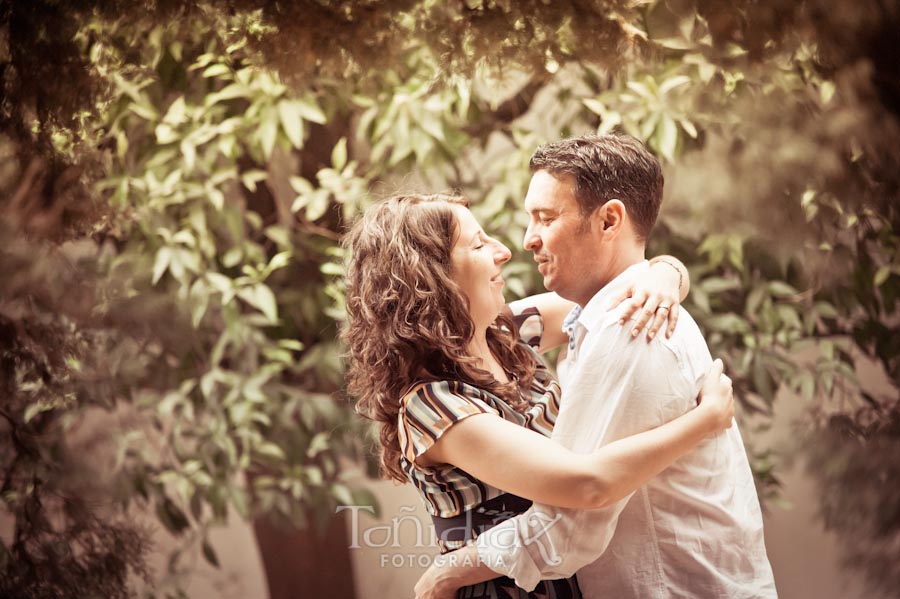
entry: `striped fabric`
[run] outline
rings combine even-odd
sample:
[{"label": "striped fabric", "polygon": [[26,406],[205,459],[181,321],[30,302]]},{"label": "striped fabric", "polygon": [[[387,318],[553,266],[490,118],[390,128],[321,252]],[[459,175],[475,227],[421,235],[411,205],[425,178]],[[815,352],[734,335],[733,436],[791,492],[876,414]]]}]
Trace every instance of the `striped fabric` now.
[{"label": "striped fabric", "polygon": [[530,346],[536,349],[540,346],[543,330],[543,321],[537,308],[533,307],[529,307],[519,310],[519,302],[509,304],[514,313],[512,317],[517,328],[520,339]]},{"label": "striped fabric", "polygon": [[[415,464],[415,459],[430,448],[453,424],[474,414],[491,413],[549,437],[555,423],[559,408],[560,388],[538,357],[539,364],[534,380],[527,394],[530,407],[524,414],[515,411],[500,397],[461,381],[447,380],[422,383],[410,390],[402,400],[399,416],[399,438],[402,455],[401,465],[411,483],[417,488],[425,503],[426,510],[432,515],[442,517],[456,516],[481,503],[500,495],[503,491],[479,481],[464,471],[449,465],[435,468],[422,467]],[[533,309],[517,322],[521,336],[525,325],[528,342],[539,345],[542,326],[539,313]],[[463,546],[465,541],[439,543],[443,552]]]}]

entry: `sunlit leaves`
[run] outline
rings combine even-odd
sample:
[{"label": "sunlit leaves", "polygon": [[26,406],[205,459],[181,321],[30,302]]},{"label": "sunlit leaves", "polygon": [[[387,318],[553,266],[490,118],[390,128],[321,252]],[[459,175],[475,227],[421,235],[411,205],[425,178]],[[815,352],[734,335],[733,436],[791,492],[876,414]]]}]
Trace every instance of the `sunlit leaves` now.
[{"label": "sunlit leaves", "polygon": [[[153,413],[172,454],[157,453],[134,440],[123,468],[155,472],[139,479],[162,524],[173,532],[204,528],[211,519],[224,519],[230,507],[244,519],[261,509],[278,509],[302,525],[310,507],[328,511],[330,503],[352,497],[341,482],[336,454],[352,445],[336,429],[349,419],[348,411],[335,405],[330,393],[339,388],[343,366],[332,340],[342,298],[336,283],[338,261],[325,258],[338,236],[319,226],[325,237],[314,242],[299,227],[322,219],[334,204],[343,206],[348,219],[358,212],[368,194],[345,136],[330,149],[330,165],[318,170],[314,187],[298,174],[286,173],[298,196],[294,201],[268,212],[248,200],[251,193],[283,203],[271,163],[305,147],[312,126],[327,124],[328,114],[314,90],[287,88],[273,71],[240,58],[240,44],[224,49],[203,33],[194,40],[182,39],[179,60],[189,80],[174,90],[166,79],[131,75],[113,80],[122,99],[109,114],[111,133],[129,144],[119,147],[118,160],[100,190],[117,190],[128,241],[123,251],[139,260],[148,255],[146,282],[173,294],[186,306],[195,346],[172,374],[174,389],[142,392],[142,406]],[[210,564],[219,561],[206,541],[201,550]],[[321,260],[322,270],[309,275],[306,264]],[[151,43],[169,44],[164,30]]]},{"label": "sunlit leaves", "polygon": [[683,144],[682,136],[696,138],[698,133],[690,115],[687,89],[692,79],[684,74],[668,74],[664,72],[659,78],[649,74],[637,79],[625,80],[623,89],[609,89],[595,98],[585,98],[581,101],[592,112],[601,118],[599,133],[607,133],[619,128],[647,142],[649,146],[669,162],[675,162],[677,154]]}]

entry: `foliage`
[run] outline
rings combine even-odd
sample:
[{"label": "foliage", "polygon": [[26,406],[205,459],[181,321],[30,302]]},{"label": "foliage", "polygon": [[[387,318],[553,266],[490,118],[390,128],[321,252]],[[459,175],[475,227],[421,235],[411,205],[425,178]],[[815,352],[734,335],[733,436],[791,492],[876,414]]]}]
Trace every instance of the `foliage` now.
[{"label": "foliage", "polygon": [[138,332],[117,348],[105,319],[141,320],[149,311],[126,303],[104,318],[93,314],[93,308],[109,290],[97,282],[104,258],[91,243],[73,242],[53,251],[23,238],[8,222],[0,226],[1,260],[5,280],[0,315],[0,369],[3,395],[0,456],[4,476],[1,493],[6,510],[16,521],[10,544],[0,543],[0,595],[7,597],[50,597],[87,595],[129,598],[129,576],[149,577],[143,560],[148,548],[148,533],[109,508],[121,494],[121,482],[98,462],[84,460],[80,454],[108,441],[104,434],[84,429],[83,415],[110,408],[120,385],[126,385],[131,376],[128,360],[134,358],[142,335]]},{"label": "foliage", "polygon": [[[73,433],[86,414],[101,408],[128,417],[105,432],[117,456],[106,468],[105,497],[151,506],[162,524],[217,562],[205,532],[234,508],[243,518],[270,511],[299,522],[333,511],[334,503],[369,503],[370,497],[342,481],[341,456],[359,456],[360,424],[340,397],[341,233],[374,197],[412,186],[465,192],[486,227],[517,249],[526,225],[520,204],[529,180],[528,157],[539,143],[565,135],[620,128],[646,141],[667,164],[667,200],[650,249],[682,256],[692,271],[688,308],[705,331],[713,353],[724,357],[744,408],[767,423],[780,390],[787,390],[856,431],[873,431],[895,457],[896,427],[861,428],[861,417],[886,424],[900,384],[900,346],[894,333],[900,296],[897,196],[900,185],[898,64],[889,60],[900,11],[891,1],[864,6],[840,0],[739,2],[441,2],[312,0],[299,2],[79,1],[67,7],[48,1],[8,3],[2,12],[7,41],[0,112],[6,165],[0,176],[9,221],[0,268],[7,285],[0,294],[7,444],[2,447],[3,499],[22,533],[36,539],[50,530],[29,516],[41,507],[70,525],[103,520],[42,503],[49,490],[70,502],[85,475],[62,476],[68,464],[85,462],[72,447]],[[883,480],[857,475],[856,460],[838,460],[821,478],[839,505],[855,509],[852,495],[879,497]],[[542,290],[529,257],[519,248],[505,273],[515,296]],[[776,456],[747,434],[762,495],[777,493]],[[825,510],[827,522],[853,539],[852,552],[891,527],[885,520],[857,527]],[[893,387],[875,391],[854,375],[858,359],[878,361]],[[7,573],[40,556],[37,542],[11,545]],[[828,448],[834,426],[810,426],[811,446]],[[125,567],[141,572],[140,551],[122,553]],[[879,564],[890,545],[875,545],[865,558]],[[869,569],[877,586],[896,584],[879,569]]]},{"label": "foliage", "polygon": [[[897,461],[900,420],[900,406],[896,404],[877,407],[866,406],[854,414],[833,414],[824,424],[811,449],[808,469],[816,476],[822,499],[821,513],[827,527],[839,533],[846,543],[843,553],[845,563],[865,573],[873,591],[889,597],[900,585],[895,559],[900,543],[900,495],[896,486],[891,484],[900,474]],[[845,490],[848,485],[855,490],[851,494]]]}]

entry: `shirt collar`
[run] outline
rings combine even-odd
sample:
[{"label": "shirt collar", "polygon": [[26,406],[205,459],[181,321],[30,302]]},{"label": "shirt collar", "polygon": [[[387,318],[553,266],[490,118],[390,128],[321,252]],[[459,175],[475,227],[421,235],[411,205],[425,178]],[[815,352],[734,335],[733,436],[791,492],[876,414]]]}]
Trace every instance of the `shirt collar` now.
[{"label": "shirt collar", "polygon": [[568,338],[568,346],[570,351],[574,349],[575,345],[575,339],[574,332],[576,324],[582,312],[581,306],[575,304],[564,320],[561,328],[563,332],[567,334]]}]

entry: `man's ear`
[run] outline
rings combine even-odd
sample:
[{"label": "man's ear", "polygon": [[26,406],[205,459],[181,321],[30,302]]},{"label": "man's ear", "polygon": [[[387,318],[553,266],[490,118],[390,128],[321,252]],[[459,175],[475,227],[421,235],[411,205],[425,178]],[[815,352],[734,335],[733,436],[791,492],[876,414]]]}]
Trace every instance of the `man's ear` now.
[{"label": "man's ear", "polygon": [[625,222],[627,213],[624,205],[619,199],[613,199],[608,201],[600,207],[593,213],[592,218],[595,219],[594,226],[605,234],[614,234],[621,230]]}]

